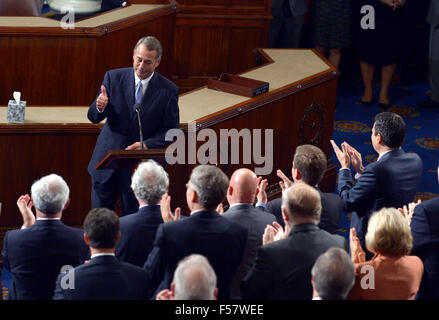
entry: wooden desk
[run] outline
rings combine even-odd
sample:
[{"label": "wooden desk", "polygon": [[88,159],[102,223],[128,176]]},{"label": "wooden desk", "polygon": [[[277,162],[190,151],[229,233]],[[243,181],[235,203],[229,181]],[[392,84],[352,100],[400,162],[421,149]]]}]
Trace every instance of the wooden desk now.
[{"label": "wooden desk", "polygon": [[132,51],[137,40],[146,35],[154,35],[160,40],[164,49],[163,60],[158,71],[170,78],[173,73],[173,60],[174,32],[169,31],[174,29],[177,6],[173,0],[151,0],[146,4],[138,4],[118,9],[76,22],[74,29],[62,29],[59,21],[43,17],[0,17],[0,50],[2,57],[0,64],[1,75],[0,80],[0,105],[7,104],[14,91],[22,91],[22,99],[33,105],[89,105],[97,93],[106,71],[115,68],[132,66]]},{"label": "wooden desk", "polygon": [[[203,88],[181,95],[179,99],[181,118],[180,128],[187,131],[188,123],[196,120],[197,131],[206,128],[212,129],[218,134],[220,129],[273,129],[274,134],[273,147],[273,171],[265,177],[269,179],[268,193],[272,196],[279,193],[278,180],[275,173],[276,169],[282,169],[285,173],[290,174],[293,153],[297,145],[309,143],[319,146],[325,153],[330,161],[331,147],[329,141],[332,137],[337,80],[336,70],[311,50],[264,49],[259,53],[265,64],[245,72],[243,76],[270,82],[270,91],[254,98],[249,98]],[[31,185],[34,181],[44,175],[56,173],[64,177],[70,188],[71,206],[64,212],[63,221],[69,225],[81,226],[84,218],[90,208],[90,197],[91,181],[86,169],[102,125],[94,125],[87,120],[87,106],[59,107],[31,107],[26,108],[25,124],[6,124],[6,107],[0,107],[0,201],[3,205],[0,221],[1,240],[6,229],[16,228],[21,225],[21,217],[16,207],[16,201],[21,194],[29,193]],[[193,166],[176,165],[167,167],[170,178],[170,193],[172,197],[172,207],[181,206],[184,211],[186,207],[183,189]],[[333,190],[335,183],[335,166],[330,162],[322,186],[322,191]],[[229,176],[237,167],[255,168],[254,163],[249,165],[219,165]]]},{"label": "wooden desk", "polygon": [[1,230],[18,227],[21,222],[21,217],[16,205],[16,201],[20,195],[30,193],[30,188],[33,182],[45,175],[52,173],[56,173],[62,176],[69,185],[71,202],[63,217],[63,221],[70,225],[81,226],[84,215],[90,210],[90,180],[87,170],[87,166],[102,125],[94,125],[89,122],[86,115],[89,107],[26,107],[25,124],[6,124],[7,107],[0,107],[0,200],[2,204],[2,213],[0,218]]}]

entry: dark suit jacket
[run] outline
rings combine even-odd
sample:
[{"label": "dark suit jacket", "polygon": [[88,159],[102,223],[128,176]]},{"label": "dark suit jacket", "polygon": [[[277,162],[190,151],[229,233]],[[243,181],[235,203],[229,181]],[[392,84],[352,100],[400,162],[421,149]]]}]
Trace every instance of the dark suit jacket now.
[{"label": "dark suit jacket", "polygon": [[433,27],[437,27],[435,26],[439,25],[439,0],[431,0],[429,9],[427,15],[427,22]]},{"label": "dark suit jacket", "polygon": [[345,239],[338,235],[332,235],[311,223],[306,223],[294,227],[287,238],[259,247],[257,259],[254,268],[242,283],[241,288],[242,295],[244,299],[269,299],[282,300],[297,299],[310,300],[312,297],[311,270],[317,258],[331,247],[338,247],[347,250],[347,243]]},{"label": "dark suit jacket", "polygon": [[159,205],[152,205],[143,207],[136,213],[124,216],[120,218],[120,224],[121,238],[119,243],[116,248],[116,255],[120,261],[130,263],[142,267],[144,264],[152,248],[158,226],[163,222]]},{"label": "dark suit jacket", "polygon": [[[322,211],[321,214],[320,221],[318,226],[322,229],[334,235],[339,226],[341,215],[343,211],[343,203],[341,199],[338,195],[331,193],[323,193],[318,190],[321,198]],[[285,225],[282,215],[282,198],[278,198],[268,202],[265,209],[261,205],[260,209],[272,213],[276,218],[278,223],[284,227]]]},{"label": "dark suit jacket", "polygon": [[347,212],[353,212],[351,220],[351,227],[355,227],[362,246],[365,248],[364,243],[369,217],[374,212],[384,207],[389,207],[400,208],[413,201],[419,185],[422,173],[422,161],[418,155],[413,153],[406,153],[401,149],[397,149],[389,152],[382,156],[379,161],[367,165],[355,185],[353,184],[350,170],[340,170],[338,177],[338,191],[344,203],[344,210]]},{"label": "dark suit jacket", "polygon": [[241,226],[221,216],[215,211],[199,211],[194,213],[188,218],[166,223],[160,225],[157,231],[153,249],[148,257],[144,267],[148,272],[153,282],[153,289],[157,288],[156,293],[163,289],[169,288],[173,278],[173,274],[179,261],[191,254],[200,254],[206,257],[216,273],[217,277],[218,299],[228,299],[230,295],[230,288],[233,279],[243,258],[247,236],[247,230]]},{"label": "dark suit jacket", "polygon": [[118,261],[116,257],[112,256],[100,256],[92,258],[89,263],[79,266],[72,270],[74,279],[74,289],[62,289],[61,284],[62,279],[67,274],[60,274],[57,279],[55,292],[53,299],[56,300],[137,300],[150,298],[151,294],[151,288],[146,271],[139,267]]},{"label": "dark suit jacket", "polygon": [[272,225],[272,222],[276,221],[275,216],[270,213],[255,209],[252,204],[243,204],[241,205],[237,205],[230,208],[223,214],[223,216],[240,225],[247,229],[248,233],[247,238],[247,242],[244,256],[238,271],[232,283],[231,298],[233,299],[237,299],[241,298],[240,289],[240,283],[241,281],[253,267],[256,260],[258,247],[262,244],[262,236],[267,225]]},{"label": "dark suit jacket", "polygon": [[37,220],[34,225],[28,228],[9,231],[4,237],[2,254],[4,266],[12,273],[13,279],[8,298],[13,300],[17,299],[24,300],[37,299],[41,300],[46,299],[52,299],[55,286],[55,281],[63,266],[70,265],[74,267],[83,263],[89,256],[89,249],[84,242],[82,230],[66,226],[59,220]]},{"label": "dark suit jacket", "polygon": [[417,255],[424,262],[424,272],[421,284],[416,299],[439,299],[439,198],[432,198],[434,199],[427,200],[416,206],[414,212],[410,226],[413,238],[413,243],[412,254]]},{"label": "dark suit jacket", "polygon": [[274,16],[281,16],[283,15],[284,1],[288,1],[289,2],[289,6],[291,13],[292,16],[300,16],[304,15],[307,11],[307,4],[306,0],[272,0],[271,3],[271,14]]},{"label": "dark suit jacket", "polygon": [[[133,68],[123,68],[108,71],[105,75],[103,83],[106,89],[109,100],[107,106],[101,114],[96,110],[96,100],[89,106],[88,119],[94,123],[98,123],[106,118],[106,122],[99,136],[91,159],[88,166],[88,170],[94,181],[104,183],[110,178],[114,170],[96,170],[95,166],[109,150],[119,150],[139,141],[139,127],[136,113],[133,107],[135,100],[135,81]],[[148,149],[157,148],[162,148],[166,146],[165,135],[167,130],[179,127],[178,87],[157,72],[155,72],[143,97],[142,104],[142,111],[140,115],[142,124],[144,143]]]},{"label": "dark suit jacket", "polygon": [[102,0],[101,5],[101,11],[103,12],[111,10],[122,6],[122,3],[126,0]]}]

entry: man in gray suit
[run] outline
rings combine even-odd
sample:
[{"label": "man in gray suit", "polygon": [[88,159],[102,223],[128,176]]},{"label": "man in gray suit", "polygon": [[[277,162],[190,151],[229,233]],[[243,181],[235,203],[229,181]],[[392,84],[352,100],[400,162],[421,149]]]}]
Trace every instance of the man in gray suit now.
[{"label": "man in gray suit", "polygon": [[269,43],[269,47],[294,48],[298,48],[300,43],[300,39],[303,17],[307,10],[307,5],[306,0],[272,0],[271,5],[271,12],[273,19],[270,24]]},{"label": "man in gray suit", "polygon": [[254,208],[253,204],[259,191],[258,186],[258,179],[255,173],[248,169],[242,168],[235,171],[231,177],[227,193],[227,197],[230,207],[223,215],[225,217],[239,224],[248,230],[246,247],[243,259],[237,273],[232,282],[231,299],[241,299],[240,288],[240,282],[252,268],[256,260],[258,247],[262,244],[262,236],[267,225],[271,225],[277,218],[270,213]]},{"label": "man in gray suit", "polygon": [[285,300],[292,299],[306,300],[312,298],[311,270],[318,257],[332,247],[337,247],[347,251],[347,241],[339,235],[333,235],[321,229],[316,225],[320,219],[321,207],[320,194],[316,189],[302,182],[297,182],[283,192],[282,214],[285,221],[286,229],[282,236],[278,237],[279,233],[269,232],[270,228],[264,233],[263,245],[259,247],[254,268],[249,273],[241,284],[242,299],[267,299],[274,300],[281,299]]},{"label": "man in gray suit", "polygon": [[432,92],[431,97],[423,101],[418,102],[418,107],[429,108],[439,108],[439,0],[431,0],[429,10],[427,16],[427,21],[430,25],[430,33],[429,56],[429,79],[431,91]]}]

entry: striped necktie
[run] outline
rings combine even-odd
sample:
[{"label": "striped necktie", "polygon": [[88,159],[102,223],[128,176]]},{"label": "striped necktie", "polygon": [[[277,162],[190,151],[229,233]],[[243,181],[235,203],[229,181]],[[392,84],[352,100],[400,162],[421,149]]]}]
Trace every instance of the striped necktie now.
[{"label": "striped necktie", "polygon": [[137,87],[135,95],[135,103],[137,104],[141,104],[143,96],[143,88],[142,81],[139,81],[137,85]]}]

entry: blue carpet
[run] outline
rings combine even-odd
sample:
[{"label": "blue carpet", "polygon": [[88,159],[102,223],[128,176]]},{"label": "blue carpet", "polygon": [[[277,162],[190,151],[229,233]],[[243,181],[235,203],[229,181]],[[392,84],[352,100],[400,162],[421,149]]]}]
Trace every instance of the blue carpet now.
[{"label": "blue carpet", "polygon": [[5,299],[8,293],[8,288],[10,288],[12,280],[12,275],[7,269],[3,267],[2,271],[1,280],[1,286],[3,299]]},{"label": "blue carpet", "polygon": [[[416,107],[417,101],[426,99],[427,85],[418,83],[407,85],[392,85],[389,92],[389,96],[392,104],[388,111],[400,114],[406,122],[407,132],[403,147],[406,152],[416,152],[423,160],[423,175],[416,199],[425,200],[437,196],[438,184],[436,170],[439,164],[439,129],[437,121],[439,117],[439,109],[421,109]],[[333,139],[339,146],[344,141],[348,142],[362,154],[364,165],[376,161],[377,155],[372,147],[370,137],[375,115],[381,111],[377,105],[373,107],[365,107],[360,104],[362,88],[358,87],[350,91],[339,90],[334,126]],[[348,238],[350,214],[344,214],[340,225],[339,234]],[[333,163],[339,164],[334,152],[332,152]],[[379,86],[373,90],[379,94]],[[375,96],[375,102],[379,97]]]}]

